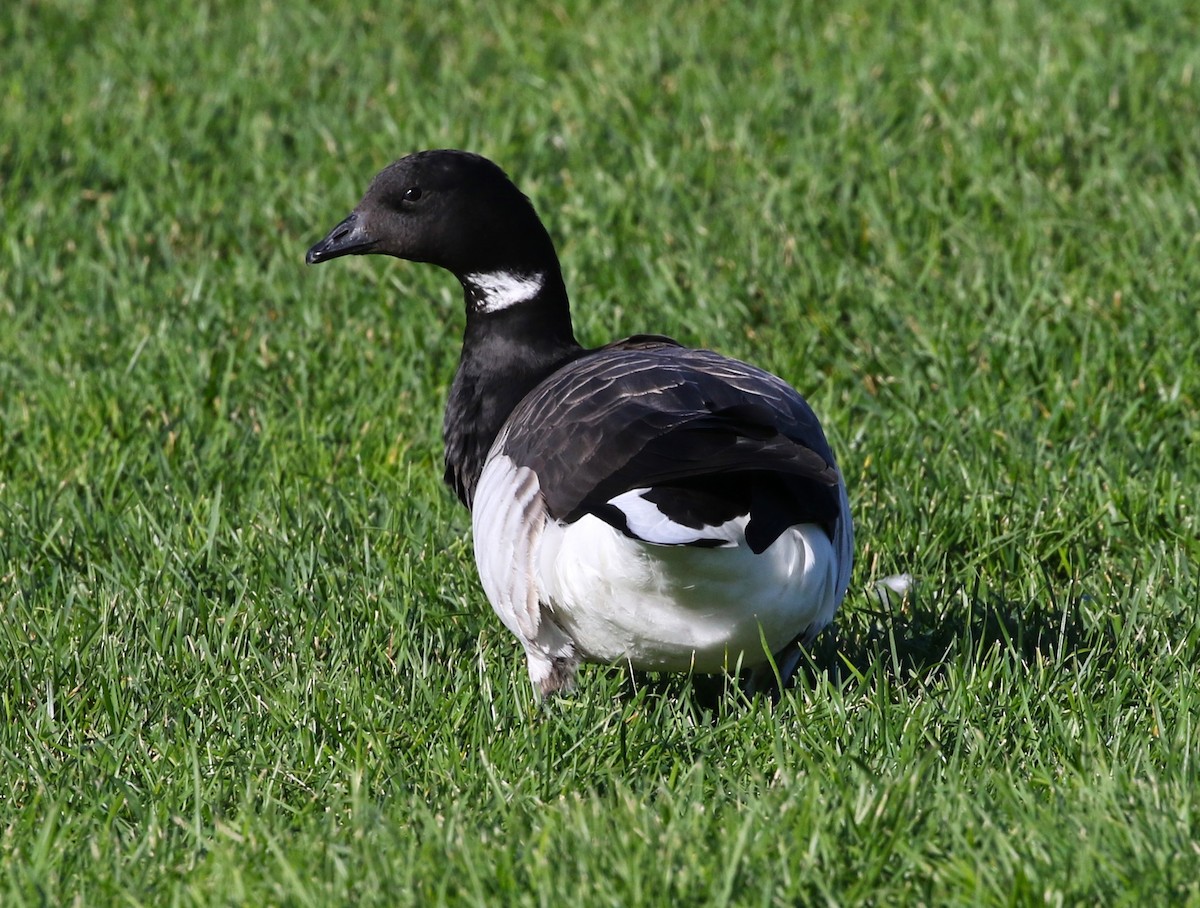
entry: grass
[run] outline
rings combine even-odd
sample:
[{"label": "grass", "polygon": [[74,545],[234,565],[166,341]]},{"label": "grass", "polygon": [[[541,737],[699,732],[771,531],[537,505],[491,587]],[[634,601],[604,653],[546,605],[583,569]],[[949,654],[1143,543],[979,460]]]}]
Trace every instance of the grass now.
[{"label": "grass", "polygon": [[[482,1],[366,8],[342,2],[233,5],[14,0],[0,31],[0,787],[0,904],[387,904],[1200,904],[1200,419],[1200,132],[1200,10],[1178,3],[887,2],[501,5]],[[764,364],[800,386],[823,417],[850,484],[860,546],[850,596],[797,687],[776,704],[727,697],[708,710],[688,678],[641,679],[589,668],[576,695],[539,709],[513,642],[489,611],[473,572],[466,517],[440,485],[440,415],[463,324],[457,292],[444,273],[403,263],[358,259],[306,270],[302,251],[350,208],[375,170],[406,151],[441,146],[469,147],[497,158],[535,199],[561,249],[581,338],[596,344],[631,331],[661,331]],[[906,597],[882,592],[881,579],[902,572],[916,577]]]}]

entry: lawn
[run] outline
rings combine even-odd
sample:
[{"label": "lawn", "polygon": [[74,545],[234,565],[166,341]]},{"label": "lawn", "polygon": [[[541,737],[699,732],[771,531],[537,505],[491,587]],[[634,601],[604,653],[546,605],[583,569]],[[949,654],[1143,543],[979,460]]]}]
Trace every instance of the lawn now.
[{"label": "lawn", "polygon": [[[1200,905],[1200,22],[1196,3],[858,0],[765,4],[614,2],[200,3],[9,0],[0,27],[0,905],[35,905]],[[859,539],[847,602],[793,688],[776,703],[711,692],[700,680],[586,667],[572,696],[538,705],[515,643],[491,613],[474,573],[467,515],[441,485],[440,419],[464,324],[458,288],[442,271],[373,257],[306,269],[303,251],[351,208],[376,170],[409,150],[464,146],[496,158],[534,200],[559,245],[581,340],[594,344],[648,330],[754,361],[790,379],[821,414],[848,481]],[[903,595],[882,582],[903,573],[914,579]]]}]

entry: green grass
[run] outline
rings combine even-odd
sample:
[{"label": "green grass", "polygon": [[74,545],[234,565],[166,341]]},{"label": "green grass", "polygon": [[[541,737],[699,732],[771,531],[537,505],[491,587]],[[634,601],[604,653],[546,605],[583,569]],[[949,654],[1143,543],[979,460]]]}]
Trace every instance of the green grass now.
[{"label": "green grass", "polygon": [[[1200,904],[1200,47],[1195,3],[873,2],[770,4],[409,4],[190,4],[12,0],[0,20],[0,903],[5,905],[386,904],[570,905]],[[369,258],[306,270],[302,252],[353,205],[373,172],[410,149],[468,147],[498,159],[533,197],[560,246],[582,340],[655,330],[764,364],[802,388],[823,418],[849,481],[860,546],[850,596],[798,685],[777,704],[726,699],[708,710],[687,678],[639,679],[588,668],[574,696],[539,709],[515,644],[491,614],[473,572],[466,515],[440,485],[440,415],[463,324],[454,282],[435,269]],[[884,596],[878,582],[901,571],[917,578],[906,598]]]}]

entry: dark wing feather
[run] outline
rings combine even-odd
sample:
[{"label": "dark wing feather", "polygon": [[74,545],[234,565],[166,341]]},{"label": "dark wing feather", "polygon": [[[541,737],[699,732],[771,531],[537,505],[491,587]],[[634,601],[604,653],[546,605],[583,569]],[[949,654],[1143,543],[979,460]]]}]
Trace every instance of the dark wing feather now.
[{"label": "dark wing feather", "polygon": [[550,376],[524,398],[507,422],[502,452],[538,473],[550,516],[569,522],[591,512],[627,533],[608,501],[633,488],[650,488],[653,502],[674,520],[690,526],[714,525],[736,514],[751,513],[746,540],[760,552],[791,524],[817,522],[832,530],[839,514],[838,491],[840,476],[817,419],[801,396],[782,380],[756,367],[707,351],[686,349],[665,338],[640,336],[612,344],[581,357]]}]

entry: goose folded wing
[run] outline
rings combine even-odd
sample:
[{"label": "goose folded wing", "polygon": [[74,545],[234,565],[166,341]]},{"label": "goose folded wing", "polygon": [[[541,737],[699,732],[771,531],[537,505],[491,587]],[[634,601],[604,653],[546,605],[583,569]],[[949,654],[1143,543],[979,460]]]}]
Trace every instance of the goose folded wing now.
[{"label": "goose folded wing", "polygon": [[504,452],[538,473],[549,516],[569,523],[591,513],[630,536],[663,545],[733,545],[726,523],[736,517],[750,516],[744,535],[753,551],[762,551],[791,525],[810,522],[824,525],[831,535],[839,518],[838,473],[816,418],[801,397],[783,381],[755,367],[705,351],[688,350],[653,339],[636,339],[637,346],[604,348],[557,373],[528,395],[510,420]]}]

